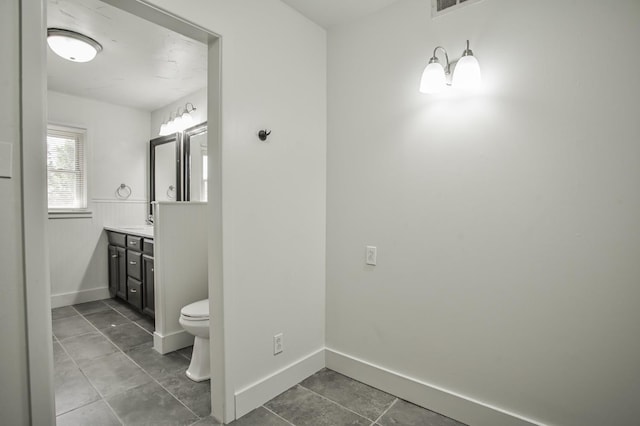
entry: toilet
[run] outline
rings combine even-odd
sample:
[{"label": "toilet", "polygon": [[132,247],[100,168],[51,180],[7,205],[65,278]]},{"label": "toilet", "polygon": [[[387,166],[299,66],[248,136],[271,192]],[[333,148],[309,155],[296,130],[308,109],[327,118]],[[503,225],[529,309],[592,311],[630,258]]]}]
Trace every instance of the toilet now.
[{"label": "toilet", "polygon": [[185,306],[181,309],[181,314],[179,320],[180,325],[189,333],[195,336],[191,362],[185,374],[192,380],[198,382],[206,380],[210,378],[210,357],[209,334],[209,303],[208,299],[204,299]]}]

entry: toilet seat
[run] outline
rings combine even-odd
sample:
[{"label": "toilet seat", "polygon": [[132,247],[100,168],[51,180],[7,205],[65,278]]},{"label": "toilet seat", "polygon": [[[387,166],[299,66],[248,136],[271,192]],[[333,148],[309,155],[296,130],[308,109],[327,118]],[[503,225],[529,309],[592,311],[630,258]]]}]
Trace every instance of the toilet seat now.
[{"label": "toilet seat", "polygon": [[203,321],[209,319],[209,303],[208,299],[204,299],[190,304],[185,306],[181,310],[181,316],[188,320],[193,321]]}]

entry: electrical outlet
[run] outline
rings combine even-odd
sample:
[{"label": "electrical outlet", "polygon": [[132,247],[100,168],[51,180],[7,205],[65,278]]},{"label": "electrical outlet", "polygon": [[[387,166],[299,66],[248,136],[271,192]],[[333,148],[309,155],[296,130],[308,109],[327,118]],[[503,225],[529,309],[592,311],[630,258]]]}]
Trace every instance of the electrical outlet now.
[{"label": "electrical outlet", "polygon": [[367,246],[366,249],[366,264],[369,265],[373,265],[375,266],[377,262],[377,247],[373,246]]},{"label": "electrical outlet", "polygon": [[280,333],[273,336],[273,345],[274,355],[276,355],[283,352],[283,333]]}]

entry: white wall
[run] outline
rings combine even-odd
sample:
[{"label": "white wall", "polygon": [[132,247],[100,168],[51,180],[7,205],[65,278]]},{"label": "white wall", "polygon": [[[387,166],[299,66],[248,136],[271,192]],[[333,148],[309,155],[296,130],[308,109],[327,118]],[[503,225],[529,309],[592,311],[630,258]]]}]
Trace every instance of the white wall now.
[{"label": "white wall", "polygon": [[[231,317],[226,325],[231,356],[227,359],[233,372],[229,379],[236,390],[241,390],[324,347],[325,189],[326,112],[326,32],[277,0],[244,0],[231,2],[222,0],[201,0],[178,4],[170,0],[152,0],[154,4],[222,36],[222,150],[223,236],[225,295],[233,302],[225,308]],[[278,356],[272,355],[272,336],[284,332],[285,352]],[[265,126],[273,131],[268,143],[260,142],[255,133]]]},{"label": "white wall", "polygon": [[206,230],[207,203],[190,202],[186,203],[159,202],[155,209],[154,236],[155,331],[154,336],[154,349],[163,354],[174,351],[193,344],[193,336],[185,331],[179,322],[181,309],[185,306],[208,297],[208,248],[208,236]]},{"label": "white wall", "polygon": [[[328,58],[327,347],[493,406],[549,424],[569,425],[635,424],[640,413],[636,399],[640,391],[640,340],[638,336],[640,288],[640,140],[637,42],[640,38],[640,2],[485,0],[431,21],[428,1],[403,0],[383,11],[351,25],[334,28],[328,32]],[[467,37],[481,64],[486,85],[486,93],[473,96],[426,96],[418,93],[419,77],[435,46],[442,45],[457,59]],[[365,244],[378,246],[378,267],[364,266]]]},{"label": "white wall", "polygon": [[174,117],[179,108],[182,112],[187,102],[191,103],[197,109],[190,113],[194,121],[194,125],[207,121],[207,89],[204,88],[177,100],[163,107],[151,112],[151,118],[150,133],[153,138],[158,137],[161,124],[167,121],[170,117]]},{"label": "white wall", "polygon": [[[87,129],[87,156],[89,207],[93,214],[91,218],[75,219],[52,219],[48,220],[51,270],[51,288],[53,304],[57,306],[108,296],[107,253],[107,239],[102,231],[104,225],[134,225],[144,223],[147,213],[147,169],[149,142],[150,112],[106,103],[70,95],[48,91],[48,118],[51,123],[74,126]],[[128,200],[119,200],[114,192],[122,182],[129,185],[133,192]]]},{"label": "white wall", "polygon": [[0,321],[7,326],[0,327],[0,358],[2,362],[0,368],[0,381],[3,385],[0,390],[0,411],[3,423],[19,425],[29,424],[29,410],[25,310],[25,279],[23,273],[23,254],[22,226],[20,162],[19,82],[19,25],[18,0],[0,2],[0,36],[4,41],[0,45],[0,53],[5,60],[0,61],[0,103],[0,127],[2,134],[0,141],[12,143],[13,147],[13,156],[11,161],[13,168],[13,179],[0,179],[0,232],[0,277]]}]

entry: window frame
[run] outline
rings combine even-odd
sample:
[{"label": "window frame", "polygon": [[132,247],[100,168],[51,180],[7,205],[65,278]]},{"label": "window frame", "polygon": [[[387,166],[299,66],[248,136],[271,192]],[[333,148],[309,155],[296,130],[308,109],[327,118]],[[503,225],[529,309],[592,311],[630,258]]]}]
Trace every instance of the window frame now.
[{"label": "window frame", "polygon": [[[72,136],[76,138],[76,142],[80,147],[76,152],[76,161],[83,184],[81,189],[82,193],[77,193],[77,197],[83,201],[83,207],[73,207],[51,208],[47,196],[47,206],[49,219],[59,219],[92,217],[92,212],[90,209],[88,164],[87,158],[89,149],[88,144],[87,129],[79,126],[53,123],[47,123],[46,144],[47,155],[49,151],[49,136]],[[46,163],[47,194],[49,187],[49,167]],[[77,158],[79,154],[81,158]],[[77,187],[75,191],[79,191]]]},{"label": "window frame", "polygon": [[439,11],[438,10],[438,0],[431,0],[432,5],[431,6],[431,14],[432,18],[435,18],[456,10],[460,8],[471,4],[476,3],[483,0],[456,0],[456,4],[445,8]]}]

